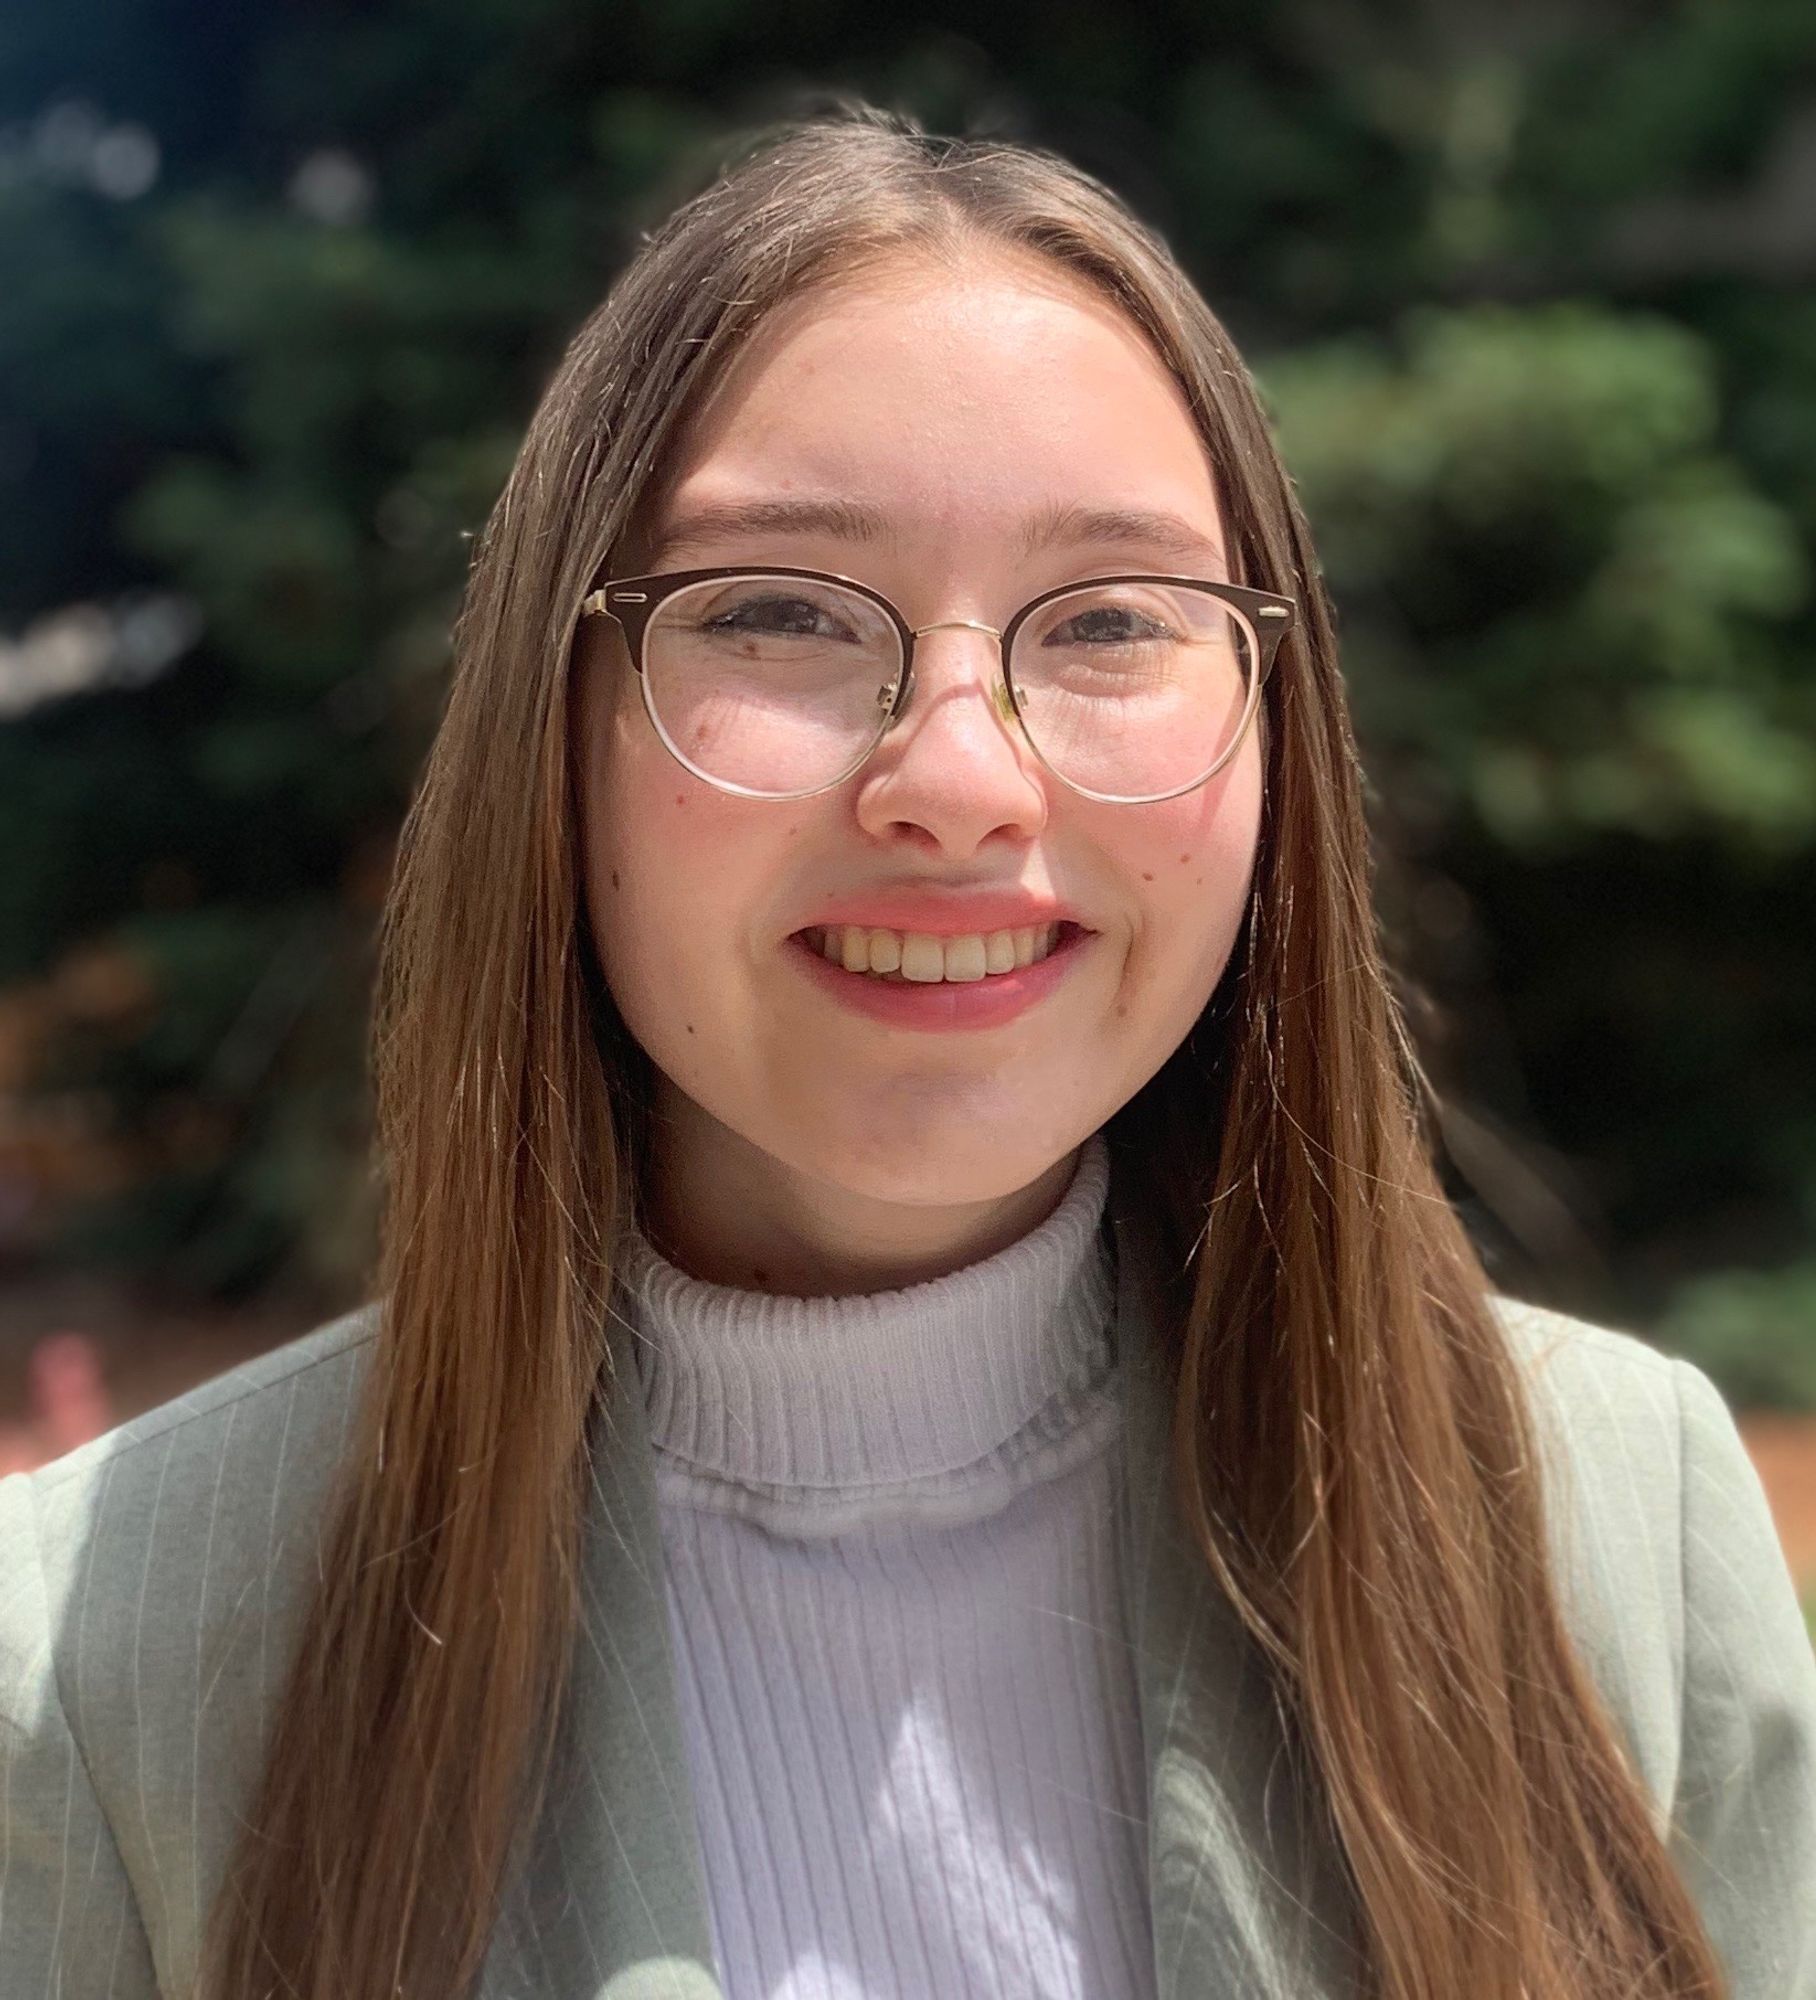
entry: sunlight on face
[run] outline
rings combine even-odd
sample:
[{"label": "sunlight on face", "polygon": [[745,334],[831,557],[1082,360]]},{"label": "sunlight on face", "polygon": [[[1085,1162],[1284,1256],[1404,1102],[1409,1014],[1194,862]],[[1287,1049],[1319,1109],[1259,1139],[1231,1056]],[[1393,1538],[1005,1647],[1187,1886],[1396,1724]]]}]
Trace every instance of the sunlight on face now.
[{"label": "sunlight on face", "polygon": [[[835,789],[791,803],[728,796],[677,764],[651,728],[617,627],[587,620],[577,688],[587,904],[612,996],[660,1075],[670,1138],[863,1200],[924,1206],[990,1202],[1031,1184],[1104,1122],[1150,1078],[1190,1030],[1222,972],[1239,927],[1255,854],[1262,788],[1257,730],[1209,783],[1161,804],[1121,805],[1085,800],[1045,769],[989,701],[1000,655],[988,633],[946,628],[919,639],[912,706],[863,767]],[[829,523],[710,533],[663,547],[652,568],[781,563],[850,575],[887,594],[913,626],[968,619],[999,628],[1036,593],[1082,577],[1128,570],[1229,578],[1213,473],[1180,391],[1138,331],[1111,307],[1041,263],[989,254],[956,270],[912,263],[794,301],[761,328],[692,427],[654,532],[748,501],[836,501],[876,515],[883,528],[858,538]],[[907,882],[1018,889],[1060,899],[1093,933],[1053,992],[1001,1025],[934,1034],[872,1020],[829,996],[790,940],[827,896],[862,894]],[[1170,536],[1028,544],[1028,525],[1071,509],[1163,512],[1179,522]]]}]

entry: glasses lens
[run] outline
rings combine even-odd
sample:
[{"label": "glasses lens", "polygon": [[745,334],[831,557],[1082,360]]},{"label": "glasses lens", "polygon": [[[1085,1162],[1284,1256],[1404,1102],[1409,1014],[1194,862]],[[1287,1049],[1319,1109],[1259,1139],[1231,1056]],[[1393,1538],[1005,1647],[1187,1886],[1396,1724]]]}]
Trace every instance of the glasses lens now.
[{"label": "glasses lens", "polygon": [[1009,671],[1024,725],[1041,756],[1059,775],[1082,789],[1111,798],[1144,799],[1183,789],[1208,775],[1237,740],[1247,716],[1258,650],[1254,631],[1243,616],[1210,592],[1179,584],[1117,582],[1085,585],[1043,605],[1016,632]]},{"label": "glasses lens", "polygon": [[680,590],[660,604],[645,633],[644,666],[649,704],[670,747],[701,776],[760,794],[787,795],[828,786],[853,767],[878,738],[902,659],[898,631],[878,605],[840,586],[787,577],[755,575],[712,579]]}]

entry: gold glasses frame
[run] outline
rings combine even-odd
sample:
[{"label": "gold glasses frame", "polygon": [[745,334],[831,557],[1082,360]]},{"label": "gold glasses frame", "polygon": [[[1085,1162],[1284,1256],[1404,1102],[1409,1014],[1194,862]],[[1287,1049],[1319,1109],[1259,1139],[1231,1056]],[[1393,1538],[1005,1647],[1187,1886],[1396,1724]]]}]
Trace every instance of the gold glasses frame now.
[{"label": "gold glasses frame", "polygon": [[[1026,603],[999,629],[975,620],[945,620],[915,628],[885,594],[853,577],[813,569],[771,565],[729,565],[620,578],[591,591],[581,601],[580,616],[603,615],[620,626],[641,688],[644,710],[668,752],[691,774],[729,794],[780,803],[817,796],[840,785],[862,767],[907,708],[913,692],[915,644],[926,631],[963,628],[982,632],[998,639],[1000,669],[990,698],[1005,727],[1013,727],[1038,762],[1071,790],[1101,803],[1151,804],[1182,795],[1209,781],[1237,752],[1252,723],[1282,640],[1295,622],[1297,607],[1293,598],[1212,579],[1157,573],[1115,573],[1080,578],[1044,591]],[[855,593],[877,608],[897,631],[901,660],[893,680],[878,692],[891,695],[886,707],[880,705],[875,736],[833,779],[806,789],[782,793],[760,791],[718,778],[695,765],[671,738],[653,704],[644,659],[645,638],[653,616],[670,596],[703,583],[742,577],[789,579],[830,584]],[[1208,769],[1185,784],[1158,793],[1136,796],[1102,793],[1080,785],[1050,763],[1026,725],[1010,666],[1015,635],[1026,620],[1046,605],[1081,589],[1100,584],[1153,584],[1189,587],[1221,599],[1242,621],[1253,641],[1256,664],[1241,719],[1230,743]]]}]

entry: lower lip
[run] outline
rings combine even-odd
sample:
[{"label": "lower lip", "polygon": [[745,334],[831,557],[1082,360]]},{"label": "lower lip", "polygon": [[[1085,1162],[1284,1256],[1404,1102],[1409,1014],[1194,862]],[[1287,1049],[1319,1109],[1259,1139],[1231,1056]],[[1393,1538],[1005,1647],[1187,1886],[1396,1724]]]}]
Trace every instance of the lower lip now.
[{"label": "lower lip", "polygon": [[1015,1018],[1058,989],[1096,933],[1076,929],[1064,933],[1048,957],[1017,970],[973,981],[893,982],[865,974],[852,974],[830,961],[798,934],[788,939],[785,947],[800,963],[804,974],[850,1010],[890,1026],[935,1031],[995,1027]]}]

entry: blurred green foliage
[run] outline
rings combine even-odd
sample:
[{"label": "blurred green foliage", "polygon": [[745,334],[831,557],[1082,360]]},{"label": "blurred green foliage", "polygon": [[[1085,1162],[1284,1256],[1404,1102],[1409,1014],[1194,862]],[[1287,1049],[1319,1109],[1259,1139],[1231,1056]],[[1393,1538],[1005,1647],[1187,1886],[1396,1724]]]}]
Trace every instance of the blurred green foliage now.
[{"label": "blurred green foliage", "polygon": [[1707,1273],[1680,1286],[1655,1331],[1662,1345],[1693,1360],[1722,1384],[1739,1405],[1816,1410],[1816,1342],[1810,1335],[1816,1323],[1816,1260],[1768,1272],[1726,1271]]},{"label": "blurred green foliage", "polygon": [[1280,360],[1268,372],[1283,447],[1319,533],[1328,584],[1358,627],[1345,655],[1359,716],[1381,766],[1525,856],[1562,855],[1613,831],[1661,841],[1703,834],[1777,855],[1803,852],[1816,828],[1816,695],[1783,654],[1785,627],[1807,598],[1807,565],[1794,520],[1721,444],[1714,354],[1681,327],[1573,302],[1515,309],[1497,303],[1409,312],[1390,344],[1366,338],[1325,342]]},{"label": "blurred green foliage", "polygon": [[[137,0],[77,0],[0,21],[0,493],[0,623],[18,660],[37,621],[79,604],[108,613],[86,689],[0,709],[0,990],[51,996],[32,1092],[86,1105],[139,1164],[106,1201],[59,1203],[48,1252],[164,1271],[217,1291],[283,1282],[356,1290],[366,1236],[361,1004],[383,858],[436,715],[465,556],[559,349],[637,239],[702,172],[729,129],[811,103],[802,86],[852,87],[946,129],[991,129],[1056,147],[1124,192],[1177,248],[1254,363],[1334,590],[1381,842],[1383,914],[1431,1072],[1457,1111],[1445,1131],[1456,1192],[1501,1282],[1575,1311],[1658,1330],[1746,1396],[1815,1404],[1816,1075],[1808,1058],[1816,971],[1816,606],[1816,226],[1798,172],[1816,77],[1816,19],[1800,0],[1457,13],[1321,4],[1127,10],[932,6],[906,18],[823,0],[681,0],[603,10],[552,0],[172,15]],[[97,946],[129,955],[154,998],[138,1006],[64,1005],[68,954]]]}]

